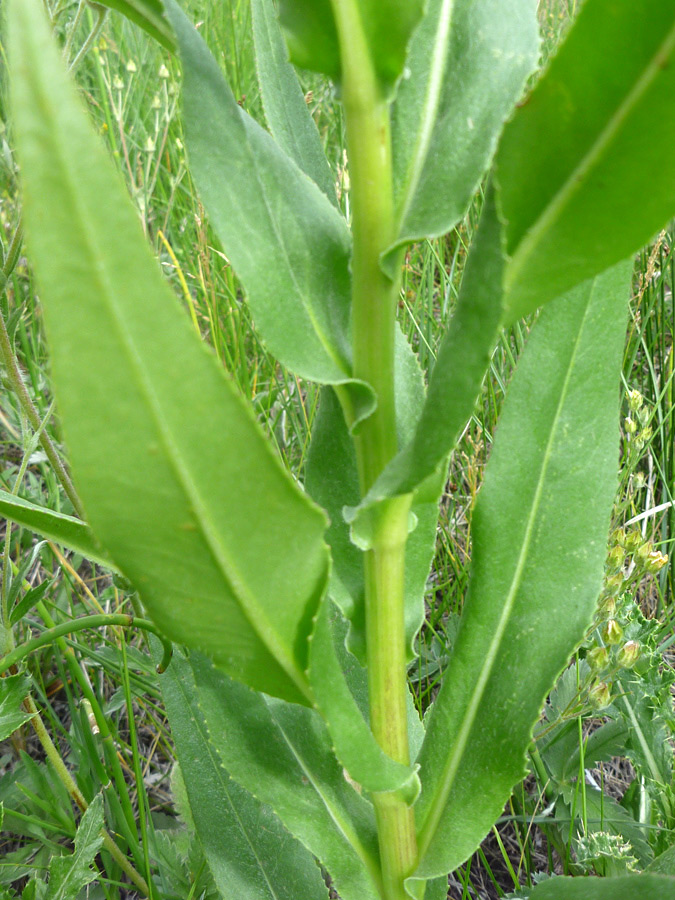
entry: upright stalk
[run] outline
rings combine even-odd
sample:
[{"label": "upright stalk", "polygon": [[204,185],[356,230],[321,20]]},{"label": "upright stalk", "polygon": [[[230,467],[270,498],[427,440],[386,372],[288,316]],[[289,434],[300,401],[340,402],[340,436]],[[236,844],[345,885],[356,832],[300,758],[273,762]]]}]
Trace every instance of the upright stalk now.
[{"label": "upright stalk", "polygon": [[[368,490],[397,451],[394,381],[394,342],[398,285],[386,276],[380,266],[380,257],[393,241],[394,215],[389,107],[377,81],[356,0],[332,0],[341,48],[343,102],[345,114],[351,193],[353,247],[352,270],[352,315],[354,376],[371,384],[377,395],[376,411],[359,426],[355,441],[362,495]],[[378,509],[372,549],[365,554],[367,653],[371,726],[378,743],[389,756],[405,764],[410,764],[407,728],[404,611],[404,566],[410,496],[391,499]],[[373,797],[377,818],[385,900],[408,900],[403,881],[416,866],[417,853],[413,810],[396,794],[377,794]]]}]

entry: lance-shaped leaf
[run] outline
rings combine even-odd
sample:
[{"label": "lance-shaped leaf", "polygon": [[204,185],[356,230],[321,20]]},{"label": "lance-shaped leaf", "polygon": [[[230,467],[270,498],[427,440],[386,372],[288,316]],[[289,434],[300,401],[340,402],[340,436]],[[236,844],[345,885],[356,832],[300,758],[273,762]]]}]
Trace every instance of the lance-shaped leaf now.
[{"label": "lance-shaped leaf", "polygon": [[23,702],[30,692],[30,678],[22,673],[5,677],[0,677],[0,742],[7,738],[23,724],[32,718],[32,714],[25,711],[22,707]]},{"label": "lance-shaped leaf", "polygon": [[324,152],[316,125],[309,111],[293,66],[288,62],[286,46],[283,39],[275,11],[273,0],[252,0],[251,6],[258,78],[266,120],[271,133],[280,147],[321,189],[333,205],[337,206],[334,180]]},{"label": "lance-shaped leaf", "polygon": [[49,867],[49,881],[44,900],[75,900],[83,888],[98,878],[98,871],[92,867],[96,857],[103,843],[103,832],[104,820],[102,795],[98,793],[84,814],[75,834],[73,853],[53,859]]},{"label": "lance-shaped leaf", "polygon": [[216,748],[210,738],[204,717],[198,705],[198,692],[190,662],[177,650],[171,664],[160,680],[163,697],[196,831],[217,888],[223,898],[240,898],[244,900],[325,900],[327,892],[319,871],[310,853],[288,833],[271,809],[259,801],[230,777]]},{"label": "lance-shaped leaf", "polygon": [[0,489],[0,515],[42,536],[82,555],[88,559],[115,570],[113,562],[107,557],[89,526],[79,519],[39,506],[6,491]]},{"label": "lance-shaped leaf", "polygon": [[163,8],[161,0],[94,0],[101,6],[108,7],[121,13],[145,30],[149,35],[158,41],[167,49],[173,51],[175,47],[175,39],[171,29],[163,14]]},{"label": "lance-shaped leaf", "polygon": [[256,326],[267,346],[281,362],[303,377],[323,383],[351,385],[357,420],[373,407],[372,389],[351,380],[350,345],[350,287],[349,262],[352,244],[346,222],[324,194],[277,145],[273,138],[240,108],[208,47],[173,0],[164,1],[178,40],[184,73],[183,90],[184,121],[191,171],[210,220],[233,267],[244,283]]},{"label": "lance-shaped leaf", "polygon": [[524,776],[526,749],[546,694],[591,621],[602,579],[608,526],[617,480],[619,378],[632,264],[623,263],[543,311],[533,330],[510,387],[473,518],[472,572],[462,620],[441,691],[430,716],[420,757],[422,792],[416,808],[421,862],[416,877],[431,877],[453,869],[472,853],[502,810],[514,784]]},{"label": "lance-shaped leaf", "polygon": [[554,877],[536,886],[530,893],[530,900],[675,900],[675,879],[666,876],[643,873],[611,878],[583,877]]},{"label": "lance-shaped leaf", "polygon": [[[537,66],[539,39],[535,0],[429,0],[425,16],[411,42],[405,76],[400,83],[392,112],[392,134],[396,212],[396,246],[424,237],[438,236],[447,232],[461,219],[492,157],[504,121],[522,92],[527,77]],[[388,270],[397,264],[398,254],[390,253],[384,261]]]},{"label": "lance-shaped leaf", "polygon": [[[323,73],[339,84],[342,76],[341,43],[345,42],[347,51],[359,52],[359,44],[363,43],[367,59],[385,95],[390,94],[404,67],[407,49],[412,32],[422,16],[424,5],[423,0],[319,0],[280,0],[280,20],[284,30],[292,61],[298,66]],[[342,28],[337,24],[338,16],[342,23]]]},{"label": "lance-shaped leaf", "polygon": [[9,8],[14,110],[29,245],[38,275],[51,354],[53,379],[74,475],[91,527],[117,565],[136,585],[151,616],[172,639],[204,650],[236,676],[267,692],[307,703],[306,638],[326,580],[328,556],[323,537],[325,518],[285,472],[249,410],[211,352],[199,340],[160,273],[122,183],[86,117],[49,32],[40,0],[16,0]]},{"label": "lance-shaped leaf", "polygon": [[[342,515],[344,507],[357,507],[360,497],[358,474],[354,446],[348,431],[340,405],[332,390],[324,388],[313,429],[307,464],[305,485],[310,494],[329,514],[331,522],[326,535],[333,561],[329,592],[351,624],[348,643],[351,651],[365,664],[365,590],[362,552],[351,540],[349,526]],[[413,643],[424,619],[424,595],[435,548],[438,505],[445,476],[445,466],[438,466],[448,453],[444,453],[431,468],[425,481],[414,497],[412,511],[416,525],[406,545],[405,588],[405,628],[408,658],[414,659]],[[399,446],[404,446],[412,440],[425,400],[424,379],[417,359],[404,335],[396,329],[395,390]],[[441,425],[442,415],[434,424]]]},{"label": "lance-shaped leaf", "polygon": [[505,281],[511,321],[639,250],[675,213],[675,172],[671,151],[675,135],[675,4],[652,0],[624,3],[619,0],[587,0],[561,49],[534,90],[506,128],[496,158],[501,212],[506,224],[506,249],[510,259]]},{"label": "lance-shaped leaf", "polygon": [[262,697],[228,678],[201,655],[193,654],[191,659],[196,683],[196,695],[212,741],[231,776],[245,788],[273,809],[287,828],[326,866],[343,900],[378,900],[382,888],[373,810],[371,804],[348,784],[332,752],[330,739],[320,716],[313,710]]}]

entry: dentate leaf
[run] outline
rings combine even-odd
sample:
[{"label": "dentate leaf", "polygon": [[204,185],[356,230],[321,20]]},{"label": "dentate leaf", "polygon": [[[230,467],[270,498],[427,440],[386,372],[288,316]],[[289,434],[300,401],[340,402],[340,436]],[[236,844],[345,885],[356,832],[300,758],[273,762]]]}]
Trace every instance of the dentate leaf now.
[{"label": "dentate leaf", "polygon": [[530,894],[530,900],[675,900],[675,878],[644,873],[612,878],[582,877],[554,877],[536,886]]},{"label": "dentate leaf", "polygon": [[92,866],[103,843],[103,832],[104,820],[102,795],[98,794],[89,806],[82,818],[75,834],[73,853],[53,859],[49,867],[49,879],[45,900],[75,900],[83,888],[97,879],[100,875]]},{"label": "dentate leaf", "polygon": [[163,15],[163,8],[161,0],[95,0],[100,5],[118,11],[145,30],[149,35],[158,41],[167,49],[173,51],[175,47],[175,40],[170,27]]},{"label": "dentate leaf", "polygon": [[40,506],[0,489],[0,514],[11,521],[67,548],[81,554],[88,559],[115,570],[114,565],[104,552],[94,534],[86,523],[76,518]]},{"label": "dentate leaf", "polygon": [[[403,70],[411,34],[422,16],[424,5],[423,0],[351,0],[334,4],[329,0],[280,0],[280,20],[284,30],[292,61],[298,66],[324,73],[339,85],[342,75],[340,52],[341,41],[349,42],[352,52],[357,41],[356,32],[363,36],[367,51],[367,57],[384,95],[389,95]],[[349,21],[349,32],[341,35],[334,13],[335,5],[343,7],[343,20]]]},{"label": "dentate leaf", "polygon": [[336,889],[344,900],[378,900],[380,888],[379,854],[372,805],[348,784],[332,751],[330,739],[319,714],[310,709],[263,697],[229,679],[202,656],[194,653],[191,658],[196,684],[196,696],[207,725],[211,740],[231,776],[260,800],[270,806],[288,829],[331,873]]},{"label": "dentate leaf", "polygon": [[190,663],[179,651],[175,651],[172,662],[159,681],[189,802],[191,816],[215,883],[223,898],[235,897],[244,900],[325,900],[327,892],[319,871],[311,855],[290,835],[270,808],[259,801],[230,777],[216,748],[210,738],[204,717],[198,705],[199,695]]},{"label": "dentate leaf", "polygon": [[501,213],[506,224],[506,248],[510,262],[504,279],[511,322],[638,250],[675,214],[675,171],[670,150],[675,139],[675,5],[657,0],[639,0],[630,4],[617,0],[586,0],[564,44],[542,78],[506,128],[498,151],[496,175]]},{"label": "dentate leaf", "polygon": [[278,145],[321,189],[333,205],[337,206],[334,180],[324,152],[318,130],[309,111],[294,69],[287,59],[287,52],[275,11],[273,0],[253,0],[251,5],[258,77],[266,120],[270,130]]},{"label": "dentate leaf", "polygon": [[51,353],[53,380],[76,484],[93,529],[117,565],[136,585],[151,616],[172,639],[202,649],[236,676],[258,688],[300,702],[307,702],[306,640],[327,576],[328,553],[322,538],[326,519],[283,469],[247,407],[213,355],[199,340],[159,271],[121,181],[87,119],[51,37],[40,0],[15,0],[9,7],[14,112],[29,246],[37,273]]},{"label": "dentate leaf", "polygon": [[32,714],[27,712],[22,708],[22,704],[30,692],[30,678],[22,673],[5,677],[0,677],[0,741],[5,740],[22,725],[32,718]]},{"label": "dentate leaf", "polygon": [[[539,40],[535,0],[429,0],[425,17],[413,37],[405,70],[392,111],[392,133],[397,230],[395,247],[423,237],[439,236],[447,232],[461,219],[492,157],[504,121],[524,89],[525,80],[537,65]],[[389,270],[397,264],[398,254],[389,254],[384,263]]]},{"label": "dentate leaf", "polygon": [[269,349],[281,362],[303,377],[322,383],[350,384],[357,418],[373,409],[372,389],[351,379],[350,344],[350,273],[351,238],[346,222],[324,194],[277,145],[273,138],[239,107],[220,69],[203,41],[173,0],[164,1],[178,40],[184,69],[183,100],[186,141],[192,174],[212,224],[232,265],[244,284],[256,326]]},{"label": "dentate leaf", "polygon": [[472,571],[462,619],[442,688],[426,724],[426,737],[420,756],[422,793],[416,807],[421,861],[416,877],[436,876],[455,868],[474,851],[501,811],[514,784],[525,775],[525,752],[545,697],[589,625],[602,582],[609,519],[616,488],[620,367],[632,264],[623,263],[544,310],[535,325],[508,392],[473,519]]}]

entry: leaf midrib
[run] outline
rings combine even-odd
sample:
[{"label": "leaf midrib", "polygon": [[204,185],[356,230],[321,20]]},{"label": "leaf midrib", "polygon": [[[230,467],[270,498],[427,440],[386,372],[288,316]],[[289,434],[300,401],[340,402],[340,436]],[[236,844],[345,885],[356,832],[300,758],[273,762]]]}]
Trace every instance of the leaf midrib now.
[{"label": "leaf midrib", "polygon": [[422,862],[436,832],[459,767],[463,759],[472,728],[476,720],[486,687],[497,659],[505,631],[508,626],[522,580],[533,535],[553,447],[581,340],[595,288],[595,281],[590,292],[568,365],[559,400],[551,424],[549,437],[544,454],[522,545],[500,619],[485,656],[485,661],[477,679],[452,752],[443,768],[433,802],[418,835],[419,858]]},{"label": "leaf midrib", "polygon": [[578,191],[582,190],[587,177],[639,102],[655,80],[661,70],[661,61],[669,56],[675,47],[675,24],[674,24],[635,83],[601,131],[589,151],[584,154],[561,187],[546,206],[544,211],[526,231],[510,261],[505,274],[505,290],[507,294],[516,282],[521,271],[527,264],[529,258],[536,253],[538,246],[548,231],[552,230],[565,213],[567,205]]}]

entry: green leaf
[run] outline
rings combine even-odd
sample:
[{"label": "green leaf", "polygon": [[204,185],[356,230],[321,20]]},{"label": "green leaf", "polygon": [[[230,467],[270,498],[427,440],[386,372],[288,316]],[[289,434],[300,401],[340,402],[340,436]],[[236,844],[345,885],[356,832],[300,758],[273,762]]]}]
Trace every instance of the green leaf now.
[{"label": "green leaf", "polygon": [[117,565],[139,590],[150,615],[169,637],[208,653],[235,676],[268,693],[307,703],[306,639],[327,578],[328,552],[323,540],[325,518],[282,467],[245,404],[215,358],[199,340],[174,295],[163,280],[120,179],[87,120],[50,35],[40,0],[16,0],[9,7],[16,134],[24,184],[24,202],[29,244],[40,285],[52,363],[52,375],[75,480],[92,527]]},{"label": "green leaf", "polygon": [[673,845],[658,856],[647,866],[645,871],[657,875],[662,875],[675,876],[675,845]]},{"label": "green leaf", "polygon": [[537,885],[530,894],[530,900],[675,900],[675,878],[643,873],[613,878],[581,877],[555,877]]},{"label": "green leaf", "polygon": [[96,537],[86,523],[78,519],[37,505],[4,490],[0,490],[0,514],[11,521],[67,548],[81,554],[88,559],[114,570],[115,566],[102,549]]},{"label": "green leaf", "polygon": [[74,840],[74,852],[66,856],[54,858],[49,867],[49,880],[45,900],[75,900],[82,888],[99,878],[99,873],[91,867],[103,843],[103,832],[104,820],[102,795],[98,793],[84,814],[77,829]]},{"label": "green leaf", "polygon": [[623,3],[618,0],[586,0],[569,35],[535,89],[505,129],[497,157],[496,175],[501,212],[506,224],[506,249],[510,260],[505,280],[511,322],[640,249],[675,213],[675,170],[670,152],[675,135],[675,5],[656,0]]},{"label": "green leaf", "polygon": [[[429,0],[425,17],[413,37],[405,70],[392,111],[392,134],[397,237],[394,247],[425,237],[439,236],[450,230],[461,219],[493,155],[505,119],[523,90],[526,79],[537,65],[539,40],[535,0]],[[398,254],[389,253],[384,264],[390,272],[398,261]]]},{"label": "green leaf", "polygon": [[192,654],[191,660],[196,682],[196,695],[213,743],[231,776],[245,788],[273,809],[287,828],[329,870],[342,900],[379,900],[381,888],[377,840],[372,805],[348,784],[332,752],[329,736],[319,714],[310,709],[263,697],[227,678],[199,654]]},{"label": "green leaf", "polygon": [[258,77],[266,120],[272,134],[279,146],[321,189],[333,205],[337,205],[334,179],[324,153],[318,130],[309,111],[294,69],[287,59],[286,47],[282,36],[272,0],[253,0],[251,5]]},{"label": "green leaf", "polygon": [[30,692],[30,678],[22,674],[0,677],[0,741],[5,740],[22,725],[32,718],[32,714],[20,707]]},{"label": "green leaf", "polygon": [[547,693],[590,623],[602,581],[609,518],[616,489],[619,381],[631,263],[623,263],[544,310],[534,327],[510,387],[473,518],[472,571],[460,627],[440,694],[426,723],[426,738],[420,755],[422,791],[417,807],[421,863],[415,877],[432,877],[453,869],[472,853],[501,811],[514,784],[525,775],[525,752]]},{"label": "green leaf", "polygon": [[419,792],[419,779],[413,770],[387,756],[376,741],[350,690],[341,665],[335,643],[333,622],[338,611],[327,597],[318,615],[310,646],[309,677],[318,707],[326,722],[337,758],[356,782],[369,792],[388,792],[400,790],[411,806]]},{"label": "green leaf", "polygon": [[346,222],[324,194],[277,145],[273,138],[239,107],[213,56],[174,0],[164,0],[177,36],[184,68],[183,99],[185,130],[191,171],[212,224],[233,267],[245,285],[256,327],[269,349],[285,365],[303,377],[322,383],[349,384],[357,420],[373,409],[373,390],[351,378],[350,311],[350,273],[351,238]]},{"label": "green leaf", "polygon": [[280,0],[280,20],[284,30],[292,61],[298,66],[323,73],[339,84],[342,76],[340,52],[340,42],[349,42],[351,50],[357,41],[356,32],[365,39],[367,58],[384,95],[389,95],[403,70],[411,34],[422,16],[424,5],[423,0],[352,0],[341,5],[345,8],[343,16],[351,25],[348,33],[340,35],[330,0]]},{"label": "green leaf", "polygon": [[175,47],[175,40],[171,29],[163,15],[163,8],[161,0],[94,0],[101,6],[108,7],[121,13],[145,30],[149,35],[159,42],[167,49],[173,51]]},{"label": "green leaf", "polygon": [[327,893],[314,859],[286,830],[271,810],[231,779],[209,734],[204,717],[197,704],[199,695],[190,663],[179,651],[175,651],[172,663],[159,680],[195,827],[215,883],[223,898],[240,898],[244,900],[325,900]]},{"label": "green leaf", "polygon": [[[339,403],[332,390],[324,389],[321,394],[318,414],[314,422],[306,470],[305,487],[313,498],[328,512],[331,522],[326,535],[334,562],[328,591],[351,624],[348,647],[365,664],[365,590],[362,552],[351,540],[349,526],[343,517],[343,508],[358,506],[360,493],[355,451]],[[405,628],[408,659],[414,659],[413,643],[424,619],[424,597],[435,546],[438,505],[445,477],[445,466],[438,467],[438,462],[431,468],[431,475],[416,493],[411,507],[416,526],[406,545],[405,587]],[[410,442],[420,417],[425,398],[424,380],[417,358],[404,335],[396,328],[395,391],[399,446],[403,446]]]}]

